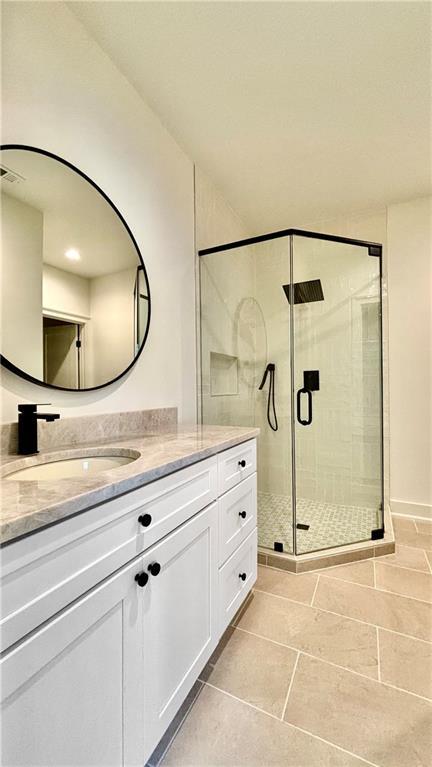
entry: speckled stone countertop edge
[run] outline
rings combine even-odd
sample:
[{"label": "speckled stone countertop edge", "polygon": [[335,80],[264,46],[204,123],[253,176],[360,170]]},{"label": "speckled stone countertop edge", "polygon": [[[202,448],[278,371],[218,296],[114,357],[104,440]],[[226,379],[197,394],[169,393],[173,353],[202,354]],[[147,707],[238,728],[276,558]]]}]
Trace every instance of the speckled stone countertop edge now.
[{"label": "speckled stone countertop edge", "polygon": [[[194,427],[180,427],[175,431],[118,440],[113,440],[109,446],[105,440],[100,446],[87,444],[57,451],[52,450],[39,454],[37,463],[48,459],[52,461],[82,453],[97,452],[104,453],[117,449],[121,452],[139,451],[141,457],[126,466],[93,475],[87,479],[79,477],[61,480],[22,482],[3,478],[0,482],[2,509],[0,521],[0,545],[5,546],[92,508],[102,503],[118,497],[258,436],[259,429],[252,427],[198,426]],[[35,461],[16,456],[17,468]],[[6,466],[10,467],[16,461],[8,461]],[[158,459],[158,451],[164,456]]]}]

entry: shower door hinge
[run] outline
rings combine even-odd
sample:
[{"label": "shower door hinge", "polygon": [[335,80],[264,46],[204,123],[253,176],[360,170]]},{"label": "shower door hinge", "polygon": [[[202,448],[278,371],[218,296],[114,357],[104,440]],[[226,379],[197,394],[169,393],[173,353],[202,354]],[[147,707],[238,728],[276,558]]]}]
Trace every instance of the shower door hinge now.
[{"label": "shower door hinge", "polygon": [[384,527],[380,528],[374,529],[371,532],[371,540],[376,540],[384,538]]},{"label": "shower door hinge", "polygon": [[371,256],[381,257],[382,253],[382,246],[378,245],[372,245],[368,246],[368,255]]},{"label": "shower door hinge", "polygon": [[76,342],[76,348],[81,348],[82,343],[80,342],[82,341],[78,340]]}]

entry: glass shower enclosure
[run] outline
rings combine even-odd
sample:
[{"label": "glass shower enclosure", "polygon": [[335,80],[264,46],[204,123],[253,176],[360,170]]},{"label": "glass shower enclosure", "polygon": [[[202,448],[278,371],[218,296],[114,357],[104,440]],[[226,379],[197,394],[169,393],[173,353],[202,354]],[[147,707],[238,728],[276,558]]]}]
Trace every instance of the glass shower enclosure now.
[{"label": "glass shower enclosure", "polygon": [[258,426],[258,527],[259,545],[268,550],[298,555],[384,537],[383,498],[382,313],[381,271],[382,248],[379,244],[297,230],[288,230],[200,251],[201,347],[201,413],[203,424]]}]

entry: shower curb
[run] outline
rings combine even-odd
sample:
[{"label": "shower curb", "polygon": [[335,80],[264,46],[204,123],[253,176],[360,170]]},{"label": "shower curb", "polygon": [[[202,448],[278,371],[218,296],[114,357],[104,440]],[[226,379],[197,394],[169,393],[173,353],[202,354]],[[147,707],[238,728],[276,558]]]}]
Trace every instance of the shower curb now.
[{"label": "shower curb", "polygon": [[395,552],[395,540],[390,510],[386,507],[385,516],[385,535],[381,541],[368,541],[350,546],[337,547],[307,554],[294,555],[287,553],[277,553],[263,547],[258,547],[258,564],[264,565],[294,573],[302,573],[339,565],[360,562],[364,560],[387,555]]}]

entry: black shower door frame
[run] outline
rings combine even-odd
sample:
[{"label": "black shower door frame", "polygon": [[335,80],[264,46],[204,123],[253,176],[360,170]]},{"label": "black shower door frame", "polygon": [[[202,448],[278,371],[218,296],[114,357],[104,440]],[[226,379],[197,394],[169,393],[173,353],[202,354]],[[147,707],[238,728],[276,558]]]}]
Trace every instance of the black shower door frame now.
[{"label": "black shower door frame", "polygon": [[[293,290],[293,261],[294,255],[293,248],[295,236],[367,248],[368,255],[379,259],[379,334],[380,362],[379,366],[380,386],[380,404],[379,408],[380,418],[380,468],[381,524],[377,529],[371,531],[371,539],[383,538],[385,529],[384,498],[384,384],[383,357],[383,270],[382,266],[383,254],[383,247],[380,243],[294,228],[290,228],[199,250],[197,255],[201,258],[208,255],[282,238],[289,239],[289,253],[291,290]],[[292,495],[293,521],[293,552],[297,554],[296,529],[296,476],[295,453],[295,418],[294,385],[294,365],[293,361],[294,339],[293,302],[290,302],[290,339],[291,373],[291,449]]]}]

